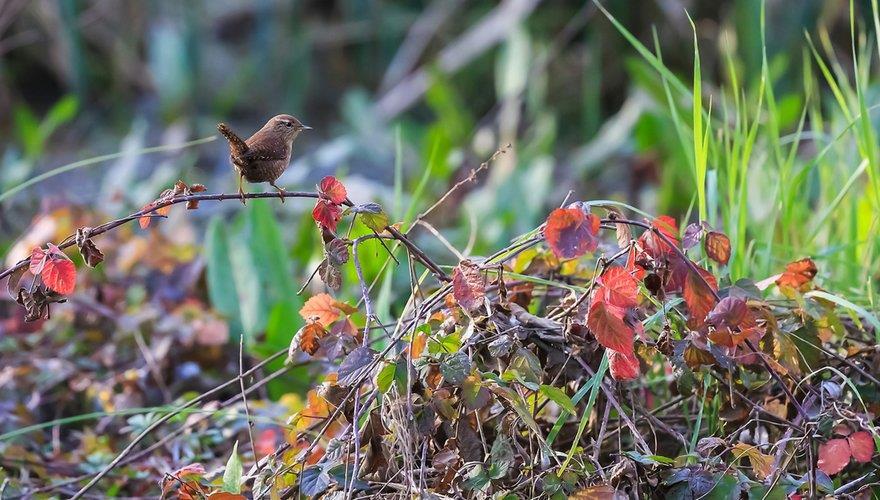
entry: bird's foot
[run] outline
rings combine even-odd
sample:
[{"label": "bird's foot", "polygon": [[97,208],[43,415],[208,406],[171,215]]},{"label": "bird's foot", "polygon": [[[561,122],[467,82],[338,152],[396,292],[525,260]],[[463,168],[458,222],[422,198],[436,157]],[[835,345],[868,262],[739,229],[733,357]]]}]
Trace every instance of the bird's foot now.
[{"label": "bird's foot", "polygon": [[238,189],[240,190],[238,191],[241,203],[246,206],[246,199],[244,193],[242,189]]},{"label": "bird's foot", "polygon": [[274,187],[277,191],[282,203],[284,203],[285,199],[286,191],[282,188],[278,186],[273,183],[271,183],[272,187]]}]

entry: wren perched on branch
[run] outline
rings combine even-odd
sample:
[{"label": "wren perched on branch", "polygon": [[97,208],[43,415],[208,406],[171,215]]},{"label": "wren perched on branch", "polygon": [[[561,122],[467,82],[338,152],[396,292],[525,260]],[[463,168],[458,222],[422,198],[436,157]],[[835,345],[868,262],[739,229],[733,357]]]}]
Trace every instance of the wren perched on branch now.
[{"label": "wren perched on branch", "polygon": [[283,203],[285,190],[274,184],[290,163],[293,142],[303,130],[311,130],[311,127],[305,126],[297,118],[283,113],[272,118],[258,131],[244,141],[224,123],[218,124],[218,129],[230,144],[230,158],[239,175],[239,193],[242,203],[246,204],[242,187],[242,178],[251,183],[267,182],[278,191]]}]

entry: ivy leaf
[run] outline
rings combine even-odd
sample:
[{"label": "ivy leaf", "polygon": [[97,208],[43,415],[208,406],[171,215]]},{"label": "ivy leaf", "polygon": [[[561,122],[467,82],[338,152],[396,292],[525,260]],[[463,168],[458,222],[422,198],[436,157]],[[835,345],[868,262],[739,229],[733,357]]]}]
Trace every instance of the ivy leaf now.
[{"label": "ivy leaf", "polygon": [[634,352],[626,353],[619,352],[610,348],[608,351],[609,363],[609,369],[612,376],[615,380],[632,380],[638,378],[640,371],[639,361]]},{"label": "ivy leaf", "polygon": [[587,326],[593,333],[600,344],[607,348],[623,353],[633,353],[634,330],[625,323],[624,318],[625,312],[624,308],[607,303],[602,300],[596,300],[591,304],[588,315]]},{"label": "ivy leaf", "polygon": [[320,182],[318,188],[321,195],[326,198],[332,203],[338,205],[343,203],[347,197],[346,189],[342,183],[333,176],[325,176]]},{"label": "ivy leaf", "polygon": [[820,445],[818,452],[818,460],[817,464],[818,468],[830,476],[838,473],[844,469],[849,462],[851,457],[851,449],[847,438],[840,438],[838,439],[832,439]]},{"label": "ivy leaf", "polygon": [[237,453],[237,441],[234,445],[231,455],[227,462],[223,476],[223,490],[232,493],[238,494],[241,490],[241,481],[243,474],[243,465]]},{"label": "ivy leaf", "polygon": [[593,214],[587,214],[579,208],[560,208],[552,211],[547,219],[544,234],[548,244],[554,254],[559,258],[570,259],[579,257],[596,249],[598,245],[598,232],[600,225],[600,219]]},{"label": "ivy leaf", "polygon": [[571,414],[575,414],[577,413],[575,405],[571,399],[562,389],[549,385],[540,385],[540,392],[549,399],[553,401],[561,407],[564,410]]},{"label": "ivy leaf", "polygon": [[875,443],[870,433],[865,431],[858,431],[848,436],[847,440],[851,451],[852,456],[857,462],[864,463],[870,462],[875,450]]},{"label": "ivy leaf", "polygon": [[731,244],[729,238],[723,233],[716,231],[709,231],[706,235],[704,242],[704,246],[706,253],[709,258],[722,265],[726,265],[729,261],[731,254]]},{"label": "ivy leaf", "polygon": [[612,305],[626,308],[629,307],[635,307],[638,303],[638,281],[624,268],[620,266],[611,266],[598,278],[598,283],[602,286],[604,301]]},{"label": "ivy leaf", "polygon": [[460,262],[453,272],[452,282],[453,284],[453,295],[459,305],[468,310],[473,310],[478,308],[482,305],[485,294],[485,278],[481,272],[478,265],[467,259]]},{"label": "ivy leaf", "polygon": [[338,223],[341,218],[341,210],[339,205],[333,203],[326,199],[322,199],[318,199],[312,213],[314,219],[321,227],[330,231],[335,232]]},{"label": "ivy leaf", "polygon": [[338,384],[343,387],[351,386],[359,381],[362,374],[370,368],[374,358],[375,351],[365,346],[361,346],[354,350],[344,359],[339,368],[338,373]]}]

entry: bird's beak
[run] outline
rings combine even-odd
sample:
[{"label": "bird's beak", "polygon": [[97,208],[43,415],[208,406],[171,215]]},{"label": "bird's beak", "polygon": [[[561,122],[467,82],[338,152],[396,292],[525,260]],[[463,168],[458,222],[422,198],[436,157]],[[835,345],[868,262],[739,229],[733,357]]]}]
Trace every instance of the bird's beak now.
[{"label": "bird's beak", "polygon": [[313,130],[313,128],[312,127],[303,125],[302,128],[304,130]]}]

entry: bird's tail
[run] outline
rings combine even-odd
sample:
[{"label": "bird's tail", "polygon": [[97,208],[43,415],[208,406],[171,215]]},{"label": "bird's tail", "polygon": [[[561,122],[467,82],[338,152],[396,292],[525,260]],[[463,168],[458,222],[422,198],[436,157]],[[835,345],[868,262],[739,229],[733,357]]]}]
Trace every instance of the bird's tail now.
[{"label": "bird's tail", "polygon": [[226,138],[230,145],[231,155],[232,157],[239,156],[247,151],[248,147],[244,140],[243,140],[238,136],[224,123],[219,123],[217,126],[219,132]]}]

